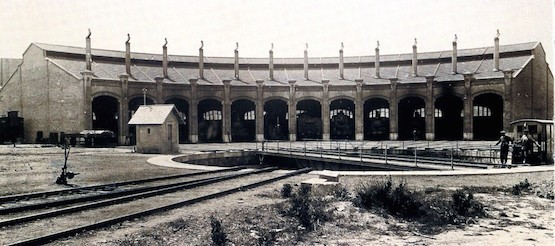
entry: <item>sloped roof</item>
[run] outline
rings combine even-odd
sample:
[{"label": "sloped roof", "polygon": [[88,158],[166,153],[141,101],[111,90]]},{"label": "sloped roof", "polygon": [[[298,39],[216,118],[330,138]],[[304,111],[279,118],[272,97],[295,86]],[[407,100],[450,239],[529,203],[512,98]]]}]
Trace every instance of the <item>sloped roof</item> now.
[{"label": "sloped roof", "polygon": [[[233,69],[234,57],[205,57],[204,78],[198,80],[199,85],[222,85],[222,80],[230,78],[232,86],[256,86],[256,80],[263,79],[265,85],[282,86],[288,86],[288,80],[295,79],[298,86],[309,86],[319,84],[323,78],[330,80],[330,85],[342,85],[355,84],[355,79],[362,78],[365,84],[381,84],[387,82],[389,78],[398,78],[400,83],[419,83],[425,81],[425,76],[435,76],[435,81],[452,81],[463,80],[463,73],[474,73],[477,79],[503,78],[503,70],[514,70],[517,75],[534,57],[531,51],[538,47],[539,42],[523,43],[500,46],[500,71],[493,71],[493,47],[486,47],[458,50],[457,74],[451,74],[452,67],[450,59],[451,51],[442,51],[418,53],[418,76],[411,76],[412,70],[411,66],[412,54],[386,54],[380,56],[380,78],[375,78],[374,56],[352,56],[344,58],[345,64],[344,79],[340,78],[338,65],[339,57],[309,57],[309,81],[304,80],[303,63],[303,58],[274,58],[274,81],[269,81],[268,58],[240,58],[239,80],[235,78]],[[124,52],[98,49],[92,49],[91,53],[93,57],[92,70],[95,79],[112,80],[117,80],[120,74],[125,73]],[[46,44],[34,44],[43,49],[51,52],[48,58],[75,76],[80,78],[85,66],[84,58],[78,58],[85,55],[85,48]],[[162,54],[132,53],[131,54],[132,61],[130,81],[154,82],[154,78],[163,74],[161,62]],[[189,84],[189,79],[199,78],[198,61],[198,56],[169,56],[168,76],[164,79],[164,83]]]},{"label": "sloped roof", "polygon": [[186,124],[183,120],[179,115],[177,110],[173,104],[160,104],[156,105],[141,105],[138,109],[133,115],[131,119],[128,124],[133,125],[162,125],[169,115],[173,113],[178,118],[179,124]]}]

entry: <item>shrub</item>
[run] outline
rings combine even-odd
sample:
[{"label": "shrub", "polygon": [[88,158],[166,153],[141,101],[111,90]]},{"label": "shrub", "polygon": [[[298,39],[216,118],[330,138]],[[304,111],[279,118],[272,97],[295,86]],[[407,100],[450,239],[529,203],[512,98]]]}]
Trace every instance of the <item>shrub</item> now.
[{"label": "shrub", "polygon": [[515,185],[512,187],[511,193],[514,195],[521,195],[523,191],[529,191],[531,187],[531,185],[528,181],[528,179],[526,179],[522,182],[518,182],[520,183]]},{"label": "shrub", "polygon": [[292,192],[292,188],[291,184],[284,184],[281,190],[281,194],[282,198],[287,198],[291,197]]},{"label": "shrub", "polygon": [[330,219],[330,217],[326,211],[327,203],[321,199],[315,197],[311,195],[311,187],[306,185],[302,185],[299,189],[297,193],[290,198],[289,202],[290,206],[287,212],[287,215],[294,217],[298,220],[299,224],[308,230],[313,230],[318,223],[326,221]]},{"label": "shrub", "polygon": [[379,182],[372,184],[365,184],[357,189],[354,202],[356,206],[362,207],[367,209],[376,208],[396,217],[418,221],[423,225],[420,229],[424,232],[428,233],[442,230],[442,225],[465,222],[467,217],[482,217],[486,215],[482,205],[479,201],[475,200],[472,192],[464,190],[458,190],[451,194],[451,199],[444,193],[434,195],[430,189],[425,192],[410,190],[406,184],[402,182],[395,186],[390,179],[385,182]]},{"label": "shrub", "polygon": [[228,240],[227,235],[224,230],[219,220],[213,216],[211,216],[210,219],[211,229],[211,233],[212,245],[219,246],[224,246]]},{"label": "shrub", "polygon": [[261,229],[260,232],[256,245],[259,246],[273,246],[276,239],[276,231],[274,230],[265,229]]},{"label": "shrub", "polygon": [[350,194],[348,190],[344,186],[340,185],[333,187],[332,193],[334,197],[340,200],[347,200],[350,198]]},{"label": "shrub", "polygon": [[473,217],[478,216],[480,217],[486,215],[482,204],[474,199],[474,196],[472,192],[466,192],[461,189],[457,189],[452,195],[452,205],[453,209],[458,215],[466,217]]}]

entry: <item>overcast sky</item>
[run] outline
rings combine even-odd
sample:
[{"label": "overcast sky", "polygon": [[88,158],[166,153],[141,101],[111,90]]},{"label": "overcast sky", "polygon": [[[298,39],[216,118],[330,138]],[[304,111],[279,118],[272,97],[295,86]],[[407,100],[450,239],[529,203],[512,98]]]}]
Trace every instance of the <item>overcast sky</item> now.
[{"label": "overcast sky", "polygon": [[164,38],[168,38],[169,53],[179,55],[197,55],[200,41],[204,40],[205,56],[233,56],[235,42],[239,42],[240,56],[253,57],[267,57],[270,43],[274,43],[275,57],[302,57],[305,43],[309,44],[309,57],[337,56],[342,41],[346,56],[371,55],[379,39],[382,54],[410,53],[414,38],[418,39],[419,51],[451,50],[451,42],[457,33],[459,49],[488,46],[492,46],[496,28],[501,31],[500,44],[541,41],[549,56],[548,62],[552,63],[553,41],[553,0],[424,0],[417,1],[397,0],[364,1],[344,0],[340,1],[320,0],[309,1],[293,0],[273,1],[251,0],[232,1],[228,0],[199,0],[193,1],[145,0],[0,0],[0,58],[19,58],[31,42],[37,42],[84,47],[88,28],[92,28],[92,48],[123,50],[127,32],[131,34],[132,52],[161,53]]}]

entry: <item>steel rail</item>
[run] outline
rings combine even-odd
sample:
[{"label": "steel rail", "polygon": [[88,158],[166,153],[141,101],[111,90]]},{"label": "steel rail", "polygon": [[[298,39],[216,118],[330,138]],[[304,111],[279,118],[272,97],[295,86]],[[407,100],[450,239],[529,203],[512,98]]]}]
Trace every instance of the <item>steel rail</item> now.
[{"label": "steel rail", "polygon": [[199,197],[186,200],[176,203],[151,209],[114,218],[87,225],[74,228],[50,234],[13,243],[8,245],[14,246],[44,244],[60,238],[71,236],[84,231],[88,231],[101,228],[126,221],[164,211],[193,204],[207,200],[220,197],[240,191],[257,187],[293,176],[311,171],[311,168],[304,168],[299,170],[275,177],[240,186],[206,195]]},{"label": "steel rail", "polygon": [[82,211],[89,209],[97,208],[114,204],[118,204],[134,200],[155,196],[186,189],[194,188],[219,182],[254,174],[276,170],[276,167],[269,167],[248,172],[228,175],[219,177],[215,177],[193,181],[182,184],[165,185],[161,188],[115,198],[68,207],[20,217],[0,221],[0,227],[9,226],[31,221],[41,219],[52,217],[59,215]]},{"label": "steel rail", "polygon": [[[101,194],[96,194],[77,197],[73,198],[63,199],[32,204],[30,204],[5,208],[0,209],[0,215],[8,214],[13,213],[31,210],[45,208],[50,208],[58,206],[75,204],[76,203],[94,201],[103,199],[110,198],[118,197],[126,195],[162,189],[179,185],[183,185],[206,180],[211,180],[219,177],[209,177],[209,178],[193,180],[185,181],[176,183],[168,184],[146,187],[142,187],[131,189],[124,190]],[[219,176],[224,178],[225,176]],[[0,221],[0,225],[2,224]]]},{"label": "steel rail", "polygon": [[89,186],[74,188],[51,191],[43,192],[39,192],[20,194],[4,196],[0,196],[0,203],[4,202],[9,201],[21,200],[30,198],[43,197],[60,194],[77,192],[85,190],[93,190],[105,187],[124,186],[124,185],[137,184],[157,181],[180,178],[202,175],[207,174],[211,174],[223,172],[228,171],[234,171],[239,170],[245,167],[233,167],[219,170],[205,171],[193,173],[176,175],[164,176],[144,179],[127,181],[105,184]]}]

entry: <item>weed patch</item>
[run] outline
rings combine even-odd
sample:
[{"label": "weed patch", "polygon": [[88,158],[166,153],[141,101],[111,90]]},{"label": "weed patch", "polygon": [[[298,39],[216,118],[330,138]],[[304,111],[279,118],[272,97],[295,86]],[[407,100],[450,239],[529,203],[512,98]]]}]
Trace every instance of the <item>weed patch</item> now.
[{"label": "weed patch", "polygon": [[442,195],[434,196],[432,190],[420,191],[415,191],[409,188],[405,182],[395,184],[390,180],[362,185],[355,191],[356,195],[354,201],[355,206],[357,206],[368,209],[376,209],[398,218],[419,222],[421,231],[428,234],[441,231],[444,225],[452,224],[455,225],[465,223],[472,218],[479,217],[484,217],[486,214],[481,203],[475,199],[472,192],[462,189],[457,190],[447,197],[445,192],[441,192]]}]

